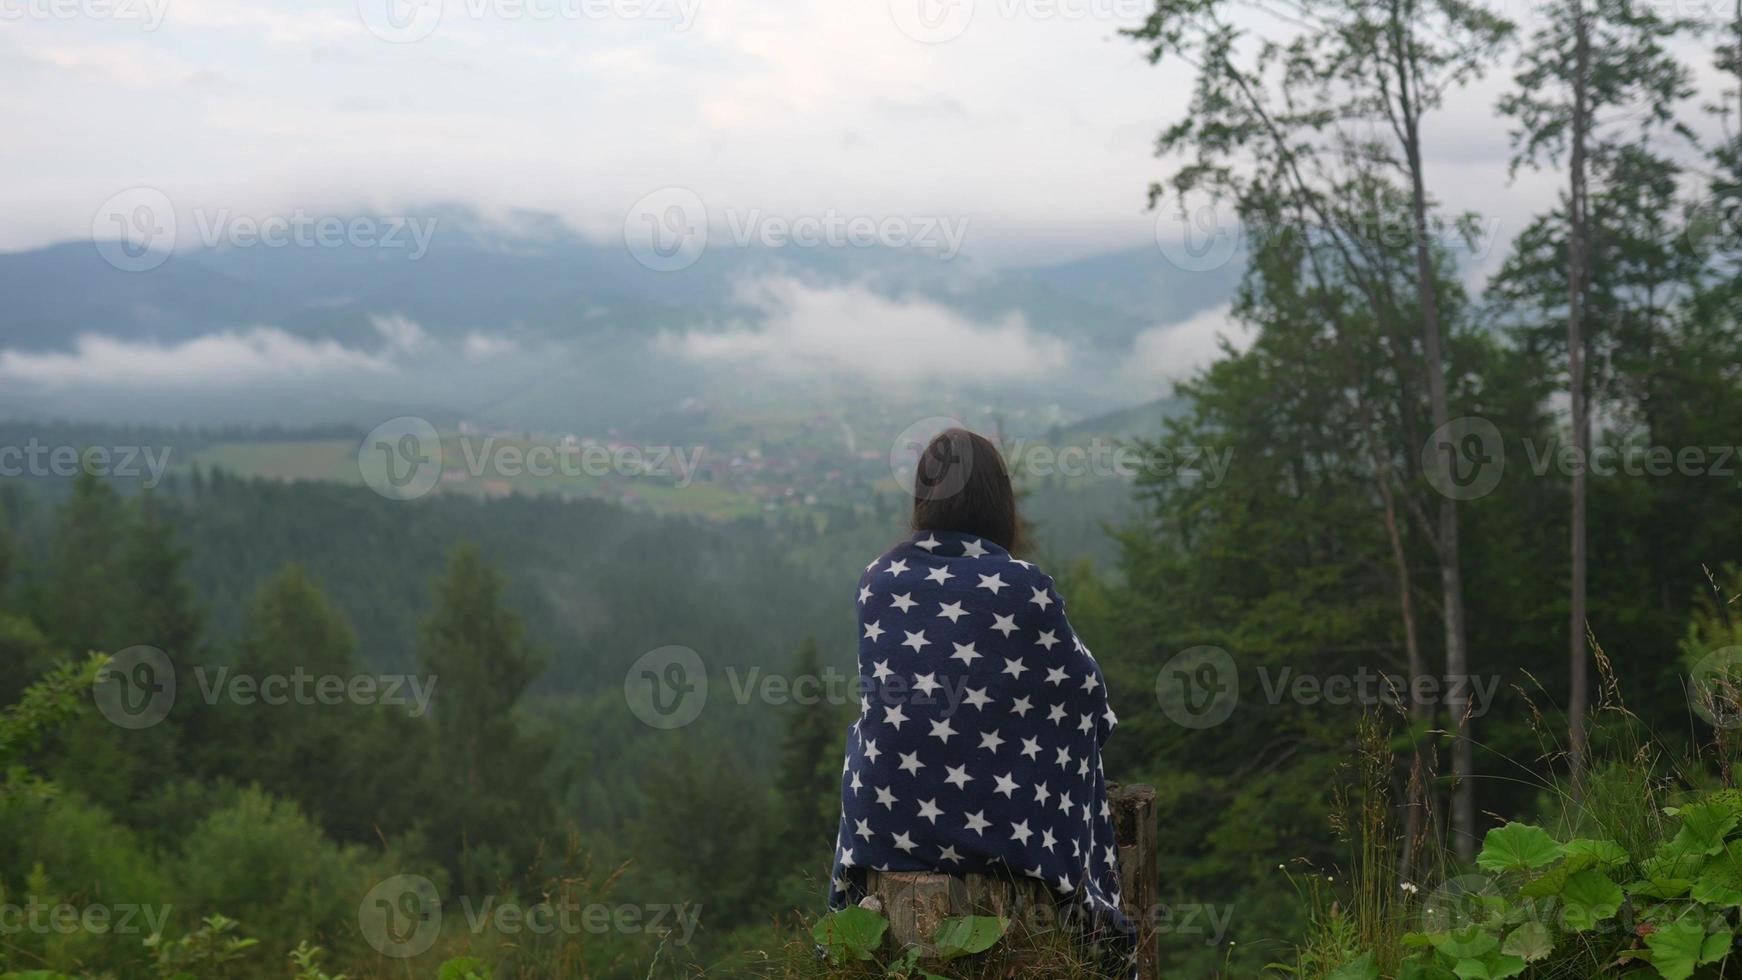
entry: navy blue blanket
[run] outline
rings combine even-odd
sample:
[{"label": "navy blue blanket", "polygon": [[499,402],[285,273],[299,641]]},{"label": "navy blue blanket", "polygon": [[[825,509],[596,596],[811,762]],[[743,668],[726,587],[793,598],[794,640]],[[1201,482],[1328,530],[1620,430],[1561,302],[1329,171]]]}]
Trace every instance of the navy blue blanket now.
[{"label": "navy blue blanket", "polygon": [[1021,875],[1040,879],[1059,896],[1091,913],[1090,921],[1129,941],[1131,929],[1119,911],[1119,877],[1099,749],[1116,725],[1101,670],[1072,629],[1050,577],[991,542],[966,534],[923,531],[867,566],[857,593],[861,714],[849,730],[842,791],[842,815],[830,892],[830,907],[841,908],[863,898],[865,869]]}]

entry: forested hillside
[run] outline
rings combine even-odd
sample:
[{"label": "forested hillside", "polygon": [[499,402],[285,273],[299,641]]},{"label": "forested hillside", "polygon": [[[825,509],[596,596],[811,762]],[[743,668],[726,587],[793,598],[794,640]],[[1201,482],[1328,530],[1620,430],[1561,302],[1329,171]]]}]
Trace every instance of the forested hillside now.
[{"label": "forested hillside", "polygon": [[[842,795],[847,728],[863,711],[853,583],[906,529],[916,451],[959,415],[1000,443],[1029,532],[1022,554],[1054,575],[1072,626],[1104,672],[1117,729],[1102,753],[1107,782],[1152,784],[1160,797],[1158,903],[1137,915],[1170,978],[1412,980],[1736,977],[1742,960],[1742,163],[1742,10],[1560,0],[1527,9],[1450,0],[1157,0],[1111,34],[1130,74],[1175,104],[1052,118],[1125,142],[1156,118],[1153,246],[991,273],[906,247],[708,246],[707,208],[689,188],[639,189],[604,245],[549,216],[509,207],[502,226],[462,208],[428,256],[184,248],[155,270],[122,270],[108,240],[0,256],[0,261],[0,980],[779,977],[1008,977],[1039,961],[999,924],[959,924],[946,961],[888,947],[872,909],[822,914]],[[754,89],[759,112],[707,100],[709,120],[804,116],[785,94],[841,49],[823,47]],[[871,66],[930,99],[924,67],[997,45],[933,36]],[[936,102],[893,100],[857,117],[933,118],[966,145],[1005,131],[1002,115],[963,126],[954,91]],[[602,472],[549,476],[502,464],[560,450],[602,454]],[[527,61],[642,69],[642,53],[551,50]],[[1525,187],[1535,202],[1496,215],[1466,212],[1472,188]],[[749,44],[698,61],[761,61],[787,9],[758,21]],[[679,450],[701,463],[680,478],[641,466],[642,452]],[[686,140],[720,155],[756,145],[729,126]],[[1020,174],[1020,195],[1069,212],[1073,196]],[[871,668],[922,689],[937,679],[913,658]],[[1503,156],[1466,148],[1475,126],[1505,133]],[[1057,233],[1079,250],[1101,233],[1087,220]],[[870,147],[854,129],[804,146]],[[99,62],[46,44],[43,64]],[[647,205],[678,190],[704,213]],[[836,171],[804,161],[770,183]],[[1081,953],[1067,931],[1038,940]]]}]

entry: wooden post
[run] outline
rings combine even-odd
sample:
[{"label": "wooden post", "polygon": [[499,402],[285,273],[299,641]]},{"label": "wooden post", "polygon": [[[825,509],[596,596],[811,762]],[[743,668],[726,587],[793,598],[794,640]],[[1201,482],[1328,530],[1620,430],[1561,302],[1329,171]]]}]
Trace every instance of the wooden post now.
[{"label": "wooden post", "polygon": [[1125,787],[1110,783],[1108,792],[1116,845],[1118,850],[1122,910],[1138,932],[1138,966],[1140,980],[1149,980],[1159,977],[1157,936],[1154,930],[1159,882],[1157,846],[1157,798],[1153,786],[1139,784]]},{"label": "wooden post", "polygon": [[[978,914],[1020,919],[1027,910],[1045,906],[1049,914],[1060,901],[1043,883],[1025,877],[1007,878],[973,874],[958,876],[932,872],[883,872],[867,871],[867,898],[860,904],[881,911],[890,922],[889,932],[897,950],[917,945],[927,957],[935,953],[931,940],[940,922],[947,917]],[[1156,795],[1153,787],[1109,785],[1108,793],[1120,872],[1122,907],[1139,934],[1138,964],[1140,980],[1154,980],[1158,977],[1157,948],[1153,924],[1158,882],[1156,846]]]}]

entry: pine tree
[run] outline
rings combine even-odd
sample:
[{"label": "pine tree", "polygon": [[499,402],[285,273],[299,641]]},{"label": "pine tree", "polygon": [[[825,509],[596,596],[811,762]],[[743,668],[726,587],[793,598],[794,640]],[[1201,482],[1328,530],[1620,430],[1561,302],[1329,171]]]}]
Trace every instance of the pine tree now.
[{"label": "pine tree", "polygon": [[550,809],[545,768],[549,753],[548,740],[526,736],[513,712],[522,694],[543,668],[543,659],[526,643],[521,618],[502,604],[503,578],[471,543],[457,547],[436,590],[434,611],[424,627],[419,655],[426,682],[437,685],[431,711],[433,728],[431,784],[440,794],[431,804],[433,830],[461,889],[470,892],[495,885],[502,877],[520,871],[538,843],[536,833],[545,826]]},{"label": "pine tree", "polygon": [[[826,852],[833,842],[839,806],[842,712],[828,700],[828,689],[822,684],[823,666],[819,647],[814,637],[808,637],[798,651],[793,670],[794,703],[787,709],[777,785],[787,814],[788,837],[801,853],[813,850]],[[799,703],[799,696],[813,703]]]},{"label": "pine tree", "polygon": [[17,560],[17,548],[13,536],[4,500],[0,500],[0,608],[4,608],[7,592]]},{"label": "pine tree", "polygon": [[117,494],[110,485],[88,471],[77,477],[69,499],[62,505],[48,575],[47,589],[38,620],[55,640],[77,656],[90,651],[113,653],[137,642],[125,634],[125,623],[115,597],[125,591],[120,560],[121,543],[128,533],[127,515]]}]

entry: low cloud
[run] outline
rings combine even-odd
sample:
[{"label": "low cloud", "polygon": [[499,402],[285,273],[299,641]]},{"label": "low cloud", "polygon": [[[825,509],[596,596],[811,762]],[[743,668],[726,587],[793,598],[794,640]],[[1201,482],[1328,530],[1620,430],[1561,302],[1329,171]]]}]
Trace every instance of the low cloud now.
[{"label": "low cloud", "polygon": [[149,388],[234,386],[268,379],[346,371],[383,372],[392,370],[392,363],[380,355],[349,348],[333,340],[313,340],[292,335],[278,328],[260,326],[242,330],[226,331],[168,344],[151,341],[135,341],[97,334],[80,335],[72,352],[0,351],[0,380],[54,387],[97,384]]},{"label": "low cloud", "polygon": [[512,353],[518,349],[516,342],[509,338],[500,335],[476,331],[472,331],[465,336],[461,345],[464,356],[470,361],[481,361]]},{"label": "low cloud", "polygon": [[1225,337],[1239,350],[1244,350],[1251,342],[1250,331],[1231,318],[1229,306],[1225,304],[1176,323],[1147,329],[1134,337],[1131,352],[1121,370],[1126,380],[1153,390],[1157,387],[1170,388],[1172,383],[1189,377],[1206,367],[1222,355],[1220,340]]},{"label": "low cloud", "polygon": [[428,342],[428,336],[420,324],[400,314],[372,315],[369,320],[390,351],[401,353],[414,353],[426,347]]},{"label": "low cloud", "polygon": [[756,280],[740,289],[738,299],[762,314],[759,326],[660,334],[659,348],[694,361],[750,363],[787,376],[821,373],[851,373],[882,384],[1003,382],[1038,377],[1067,367],[1070,351],[1063,341],[1037,333],[1020,314],[1010,314],[992,323],[975,322],[942,305],[924,299],[895,299],[875,293],[862,285],[813,287],[787,277]]}]

